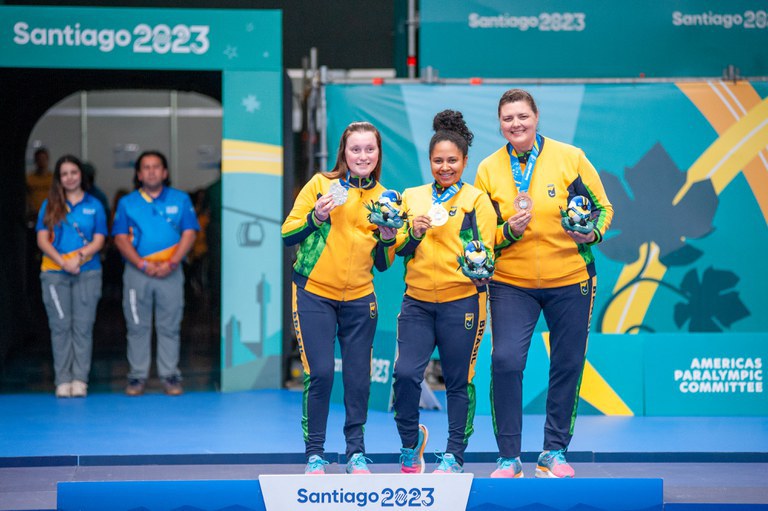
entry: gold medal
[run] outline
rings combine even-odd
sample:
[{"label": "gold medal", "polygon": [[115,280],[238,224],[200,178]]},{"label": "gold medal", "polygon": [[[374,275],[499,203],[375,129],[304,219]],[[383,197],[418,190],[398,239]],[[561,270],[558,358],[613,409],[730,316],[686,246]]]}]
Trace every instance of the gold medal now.
[{"label": "gold medal", "polygon": [[515,198],[513,203],[515,210],[520,211],[531,210],[533,206],[533,202],[531,197],[525,192],[520,192]]},{"label": "gold medal", "polygon": [[427,215],[430,218],[432,226],[435,227],[441,226],[447,223],[449,216],[448,211],[440,204],[434,204],[429,211]]}]

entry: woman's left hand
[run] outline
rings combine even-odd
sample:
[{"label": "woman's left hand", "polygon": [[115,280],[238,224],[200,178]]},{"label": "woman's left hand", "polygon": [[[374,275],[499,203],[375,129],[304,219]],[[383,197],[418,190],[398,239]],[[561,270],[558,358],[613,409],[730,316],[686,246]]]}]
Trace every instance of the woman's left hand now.
[{"label": "woman's left hand", "polygon": [[481,279],[471,279],[472,283],[477,287],[479,288],[487,286],[491,281],[491,278],[485,278]]},{"label": "woman's left hand", "polygon": [[580,244],[586,244],[594,242],[596,238],[595,232],[593,231],[588,234],[583,234],[579,232],[564,229],[564,231],[568,236],[572,238],[575,243]]},{"label": "woman's left hand", "polygon": [[393,227],[379,226],[380,236],[381,240],[385,241],[389,241],[396,237],[397,229]]}]

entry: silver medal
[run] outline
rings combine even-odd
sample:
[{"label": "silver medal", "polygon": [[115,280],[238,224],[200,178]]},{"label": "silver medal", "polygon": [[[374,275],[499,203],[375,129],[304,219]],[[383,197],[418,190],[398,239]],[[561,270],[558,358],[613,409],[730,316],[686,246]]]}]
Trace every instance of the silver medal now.
[{"label": "silver medal", "polygon": [[346,188],[337,181],[330,185],[329,189],[329,193],[331,193],[334,202],[337,206],[343,204],[347,201],[348,195],[348,189]]},{"label": "silver medal", "polygon": [[427,215],[430,217],[432,226],[441,226],[447,223],[449,218],[449,214],[447,210],[440,204],[434,204],[429,211]]}]

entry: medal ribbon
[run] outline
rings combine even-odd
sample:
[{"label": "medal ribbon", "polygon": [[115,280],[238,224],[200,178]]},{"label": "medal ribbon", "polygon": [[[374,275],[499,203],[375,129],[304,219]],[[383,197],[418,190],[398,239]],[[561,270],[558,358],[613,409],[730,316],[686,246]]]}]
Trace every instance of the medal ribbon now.
[{"label": "medal ribbon", "polygon": [[369,176],[365,178],[358,177],[351,174],[351,171],[348,170],[346,176],[346,180],[339,178],[339,184],[346,189],[350,189],[351,187],[367,189],[372,188],[375,183],[375,179],[373,177]]},{"label": "medal ribbon", "polygon": [[463,185],[463,181],[459,180],[459,181],[443,191],[442,193],[438,195],[436,183],[433,183],[432,188],[432,197],[433,205],[437,205],[446,202],[456,195]]},{"label": "medal ribbon", "polygon": [[524,193],[528,191],[535,164],[540,152],[540,148],[543,142],[541,135],[537,132],[534,144],[527,161],[525,171],[522,170],[518,157],[518,154],[510,143],[506,144],[510,157],[510,162],[514,180],[519,192]]},{"label": "medal ribbon", "polygon": [[346,174],[346,180],[341,178],[339,178],[338,182],[343,188],[348,190],[351,186],[350,182],[351,178],[351,172],[348,170]]}]

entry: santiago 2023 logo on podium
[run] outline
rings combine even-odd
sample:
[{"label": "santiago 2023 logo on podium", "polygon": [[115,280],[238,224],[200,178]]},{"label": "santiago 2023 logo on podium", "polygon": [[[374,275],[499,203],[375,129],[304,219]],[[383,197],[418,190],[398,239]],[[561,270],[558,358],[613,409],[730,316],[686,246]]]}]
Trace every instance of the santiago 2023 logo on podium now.
[{"label": "santiago 2023 logo on podium", "polygon": [[465,511],[473,478],[473,474],[423,474],[419,475],[393,474],[358,475],[354,476],[333,474],[320,476],[292,475],[260,475],[259,479],[267,511],[331,511],[370,509],[410,509],[419,508],[444,511]]}]

